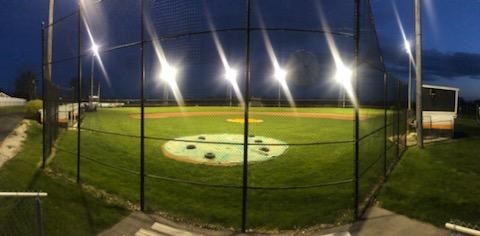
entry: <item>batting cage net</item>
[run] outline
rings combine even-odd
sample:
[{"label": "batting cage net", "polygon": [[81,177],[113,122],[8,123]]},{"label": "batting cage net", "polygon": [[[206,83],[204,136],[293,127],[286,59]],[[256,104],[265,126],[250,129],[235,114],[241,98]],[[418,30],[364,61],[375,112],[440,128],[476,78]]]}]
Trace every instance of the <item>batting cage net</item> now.
[{"label": "batting cage net", "polygon": [[288,229],[319,225],[327,227],[357,220],[370,205],[376,192],[399,159],[406,147],[407,114],[406,107],[407,90],[405,84],[390,75],[384,65],[369,0],[306,0],[302,1],[288,0],[148,0],[96,1],[82,0],[79,7],[63,1],[57,1],[54,24],[44,26],[44,141],[46,168],[112,194],[129,203],[131,208],[182,219],[191,223],[241,229]]}]

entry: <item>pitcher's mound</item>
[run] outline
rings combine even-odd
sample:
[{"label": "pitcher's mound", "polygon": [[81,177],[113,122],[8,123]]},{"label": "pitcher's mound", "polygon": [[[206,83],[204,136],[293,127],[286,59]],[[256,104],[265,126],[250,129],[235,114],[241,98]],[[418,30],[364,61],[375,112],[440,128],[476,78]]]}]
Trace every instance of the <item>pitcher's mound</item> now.
[{"label": "pitcher's mound", "polygon": [[[163,145],[162,150],[165,156],[180,161],[194,163],[212,165],[236,165],[243,164],[243,148],[244,136],[240,134],[200,134],[198,135],[182,137],[167,142]],[[248,140],[249,144],[248,149],[248,159],[249,163],[254,162],[266,161],[283,154],[288,149],[288,145],[284,142],[276,139],[262,136],[249,135]]]}]

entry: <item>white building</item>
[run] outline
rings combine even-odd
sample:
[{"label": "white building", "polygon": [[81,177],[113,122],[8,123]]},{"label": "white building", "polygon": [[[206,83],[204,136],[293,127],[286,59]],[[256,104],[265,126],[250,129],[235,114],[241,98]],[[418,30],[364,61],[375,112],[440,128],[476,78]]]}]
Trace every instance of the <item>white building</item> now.
[{"label": "white building", "polygon": [[24,99],[12,97],[2,92],[0,92],[0,107],[13,106],[23,106],[26,104],[26,100]]},{"label": "white building", "polygon": [[438,134],[444,134],[441,136],[453,135],[455,118],[457,117],[458,105],[459,89],[451,87],[430,85],[422,85],[423,128],[428,132]]}]

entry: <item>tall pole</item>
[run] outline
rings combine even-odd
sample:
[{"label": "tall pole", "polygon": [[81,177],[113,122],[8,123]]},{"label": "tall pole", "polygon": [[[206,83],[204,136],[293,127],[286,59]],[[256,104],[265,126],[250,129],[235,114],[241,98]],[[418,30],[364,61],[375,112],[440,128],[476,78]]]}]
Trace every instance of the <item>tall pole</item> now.
[{"label": "tall pole", "polygon": [[408,111],[410,112],[412,110],[411,105],[412,85],[411,67],[412,63],[410,57],[410,52],[407,53],[409,53],[408,56],[409,69],[408,74],[409,72],[408,89]]},{"label": "tall pole", "polygon": [[233,87],[229,86],[229,104],[230,108],[232,105],[232,98],[233,100],[232,95],[232,88]]},{"label": "tall pole", "polygon": [[169,93],[168,88],[166,82],[163,89],[164,105],[168,106],[168,96],[169,98],[168,93]]},{"label": "tall pole", "polygon": [[140,32],[141,43],[140,48],[140,61],[141,65],[140,76],[140,85],[141,89],[140,93],[141,97],[141,124],[140,137],[141,135],[140,142],[140,210],[143,211],[145,210],[145,205],[144,194],[145,190],[144,186],[145,184],[144,177],[145,179],[144,152],[144,141],[145,137],[144,120],[144,104],[145,100],[144,93],[145,75],[144,52],[144,0],[140,0],[140,15],[141,19]]},{"label": "tall pole", "polygon": [[82,93],[81,89],[82,79],[81,80],[82,75],[81,52],[81,34],[82,12],[82,7],[80,2],[79,7],[77,25],[77,81],[77,177],[76,179],[77,183],[80,183],[80,167],[81,161],[80,163],[81,147],[81,93]]},{"label": "tall pole", "polygon": [[423,148],[423,126],[422,103],[422,45],[422,39],[421,16],[421,0],[415,0],[415,23],[416,45],[416,104],[416,114],[417,146]]},{"label": "tall pole", "polygon": [[52,64],[51,66],[52,58],[52,51],[53,31],[54,10],[54,8],[55,0],[49,0],[49,12],[48,19],[47,32],[48,36],[47,41],[47,45],[46,56],[47,60],[46,62],[47,64],[45,74],[46,72],[46,79],[50,81],[51,81],[51,75],[52,75],[51,71]]},{"label": "tall pole", "polygon": [[42,110],[42,135],[43,139],[42,141],[43,143],[42,148],[43,152],[42,153],[42,169],[45,168],[46,154],[46,105],[47,107],[45,96],[46,92],[45,71],[45,26],[44,22],[42,22],[41,29],[41,46],[42,54],[41,52],[42,70],[42,103],[43,101]]},{"label": "tall pole", "polygon": [[245,90],[244,94],[245,98],[244,113],[244,131],[243,158],[242,195],[241,230],[242,234],[246,232],[247,205],[247,201],[248,169],[248,147],[249,125],[249,107],[250,93],[249,89],[250,85],[250,24],[251,5],[250,0],[246,0],[246,35],[245,48],[246,52],[245,63],[246,70],[245,77]]},{"label": "tall pole", "polygon": [[92,100],[93,96],[93,89],[94,73],[94,63],[95,65],[94,60],[95,54],[96,53],[92,52],[91,65],[90,83],[90,97]]},{"label": "tall pole", "polygon": [[277,104],[279,108],[281,105],[281,101],[280,103],[281,97],[281,86],[279,81],[278,85],[278,89],[277,102],[279,104]]},{"label": "tall pole", "polygon": [[359,120],[359,83],[358,85],[359,78],[358,74],[359,64],[359,57],[360,35],[360,0],[355,0],[354,12],[355,18],[355,32],[354,37],[355,41],[354,46],[354,55],[355,67],[353,72],[354,86],[356,100],[355,107],[355,117],[354,121],[355,129],[354,127],[355,144],[354,148],[355,152],[354,165],[354,220],[358,220],[360,216],[359,215],[359,146],[360,139]]}]

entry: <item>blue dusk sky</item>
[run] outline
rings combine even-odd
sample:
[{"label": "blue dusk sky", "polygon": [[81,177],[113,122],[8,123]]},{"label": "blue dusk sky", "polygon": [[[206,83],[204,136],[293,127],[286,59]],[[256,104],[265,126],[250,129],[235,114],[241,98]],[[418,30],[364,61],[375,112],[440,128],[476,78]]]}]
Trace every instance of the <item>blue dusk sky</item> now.
[{"label": "blue dusk sky", "polygon": [[[457,87],[461,89],[461,96],[468,100],[480,99],[480,0],[423,0],[423,66],[425,83]],[[0,91],[13,92],[15,78],[20,71],[27,69],[32,70],[40,79],[41,73],[41,22],[46,21],[48,9],[48,0],[0,0],[0,14],[3,20],[0,26]],[[413,0],[370,0],[380,47],[387,70],[396,77],[406,82],[408,75],[408,60],[403,45],[403,38],[394,12],[397,11],[408,40],[414,40],[414,15]],[[289,4],[276,4],[283,1],[261,0],[254,0],[256,8],[260,9],[262,20],[256,19],[253,23],[253,27],[260,27],[262,23],[268,26],[272,24],[298,24],[308,28],[310,24],[316,24],[316,15],[309,15],[309,6],[299,4],[297,9],[286,8]],[[269,34],[280,63],[295,63],[294,58],[299,48],[290,48],[292,40],[306,48],[310,47],[319,52],[312,57],[321,58],[327,54],[321,54],[321,46],[310,45],[318,39],[285,34],[276,36],[274,32]],[[227,27],[243,27],[242,12],[225,10],[235,5],[244,6],[243,1],[237,0],[207,0],[212,23],[218,28]],[[322,10],[333,29],[345,28],[347,32],[352,30],[353,11],[349,0],[322,0]],[[217,56],[212,38],[208,37],[198,41],[184,41],[166,42],[166,52],[184,49],[185,45],[195,45],[201,48],[211,48],[214,53],[202,54],[203,51],[196,51],[200,56],[193,58],[199,62],[194,64],[190,71],[196,71],[195,66],[202,67],[202,62]],[[243,52],[238,45],[242,45],[242,33],[235,32],[218,36],[228,56],[234,64],[241,64]],[[128,82],[122,83],[121,74],[138,73],[138,69],[132,69],[127,73],[121,69],[115,71],[110,68],[122,68],[122,63],[108,63],[109,58],[115,58],[115,55],[105,55],[106,64],[110,79],[119,86],[128,88],[134,86]],[[139,33],[131,29],[137,26],[136,20],[128,21],[128,16],[116,18],[123,26],[105,34],[112,42],[112,35],[130,35]],[[252,49],[255,65],[262,65],[269,59],[259,54],[263,47],[261,33],[252,33]],[[57,0],[56,19],[76,9],[76,1]],[[185,83],[181,89],[194,94],[195,90],[210,89],[209,84],[203,87],[193,83]],[[178,22],[177,15],[159,14],[164,17],[161,22]],[[304,16],[303,23],[289,20],[288,14]],[[339,50],[351,50],[347,43],[343,43],[337,36]],[[252,68],[252,76],[264,76],[267,72]],[[296,90],[311,93],[307,90],[316,88],[300,84]],[[147,76],[155,70],[153,64],[147,66]],[[134,54],[126,49],[125,58],[130,53],[131,60],[136,60]],[[188,17],[180,19],[190,24],[195,24],[195,18],[190,22]],[[151,0],[152,7],[158,7],[160,1]],[[168,34],[170,29],[164,28],[158,34]],[[84,71],[89,71],[89,60],[84,66]],[[181,61],[186,59],[180,56],[171,60]],[[296,97],[303,97],[299,92],[293,91]],[[153,57],[153,53],[147,53],[146,58]],[[217,57],[214,63],[222,63]],[[203,6],[195,11],[204,11]],[[126,11],[117,14],[125,14],[130,11]],[[99,69],[97,75],[102,76]],[[295,2],[290,0],[282,2]],[[124,43],[119,40],[117,44]]]}]

